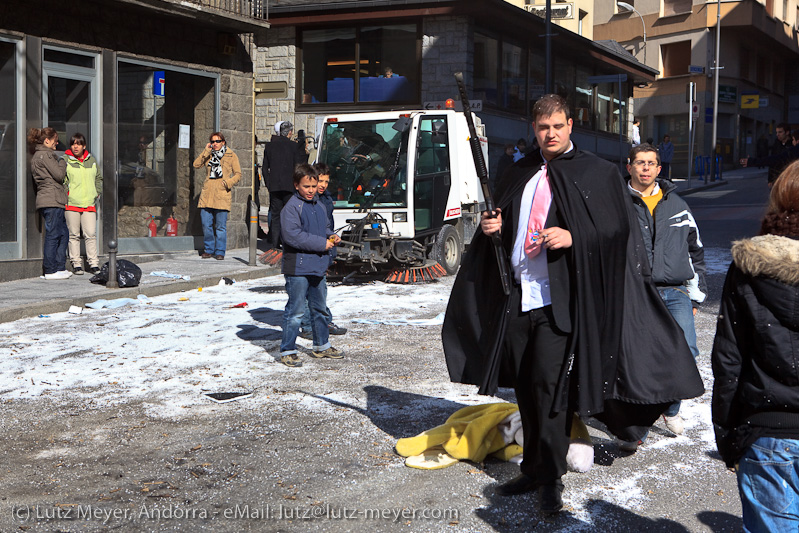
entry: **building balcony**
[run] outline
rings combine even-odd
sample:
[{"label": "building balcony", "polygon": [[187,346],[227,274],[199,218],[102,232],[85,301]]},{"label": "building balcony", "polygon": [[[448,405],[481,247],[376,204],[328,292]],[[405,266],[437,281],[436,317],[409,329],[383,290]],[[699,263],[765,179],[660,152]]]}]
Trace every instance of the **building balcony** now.
[{"label": "building balcony", "polygon": [[268,8],[269,0],[115,0],[131,8],[145,10],[167,16],[178,17],[211,24],[218,28],[239,33],[250,33],[269,28],[268,15]]}]

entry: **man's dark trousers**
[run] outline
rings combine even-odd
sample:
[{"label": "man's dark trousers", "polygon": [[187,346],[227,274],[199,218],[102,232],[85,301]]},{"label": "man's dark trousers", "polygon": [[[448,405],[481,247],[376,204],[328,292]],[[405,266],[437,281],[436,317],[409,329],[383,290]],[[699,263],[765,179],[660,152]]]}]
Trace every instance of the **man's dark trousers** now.
[{"label": "man's dark trousers", "polygon": [[569,448],[572,417],[570,412],[551,413],[559,377],[566,355],[568,337],[555,326],[550,306],[522,313],[520,304],[521,289],[516,285],[511,295],[511,316],[507,326],[504,342],[507,349],[515,361],[520,361],[515,389],[521,417],[524,436],[524,450],[521,471],[540,485],[556,484],[562,486],[561,477],[567,472],[566,456]]},{"label": "man's dark trousers", "polygon": [[278,248],[282,244],[281,233],[280,213],[294,193],[286,191],[277,191],[275,192],[270,192],[270,213],[269,242],[273,248]]}]

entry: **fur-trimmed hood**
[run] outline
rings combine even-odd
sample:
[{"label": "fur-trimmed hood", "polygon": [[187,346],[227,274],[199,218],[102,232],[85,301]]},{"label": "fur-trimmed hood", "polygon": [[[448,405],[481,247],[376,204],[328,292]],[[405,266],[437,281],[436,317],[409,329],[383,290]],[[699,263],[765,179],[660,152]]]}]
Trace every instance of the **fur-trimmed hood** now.
[{"label": "fur-trimmed hood", "polygon": [[754,277],[759,276],[771,278],[786,284],[795,286],[799,284],[799,241],[788,237],[772,235],[764,235],[734,242],[732,248],[732,255],[734,263],[744,273]]}]

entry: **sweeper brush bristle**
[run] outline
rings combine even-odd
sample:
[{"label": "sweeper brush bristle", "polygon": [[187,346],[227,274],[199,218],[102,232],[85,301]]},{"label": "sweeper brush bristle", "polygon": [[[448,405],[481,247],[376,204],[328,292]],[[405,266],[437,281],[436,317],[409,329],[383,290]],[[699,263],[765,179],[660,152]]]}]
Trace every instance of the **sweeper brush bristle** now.
[{"label": "sweeper brush bristle", "polygon": [[277,265],[281,261],[283,253],[279,250],[275,249],[270,249],[258,257],[258,261],[263,264],[272,266]]},{"label": "sweeper brush bristle", "polygon": [[424,283],[433,281],[438,278],[446,276],[446,272],[442,266],[438,263],[434,264],[395,270],[386,277],[385,282],[392,283],[408,284],[415,283]]}]

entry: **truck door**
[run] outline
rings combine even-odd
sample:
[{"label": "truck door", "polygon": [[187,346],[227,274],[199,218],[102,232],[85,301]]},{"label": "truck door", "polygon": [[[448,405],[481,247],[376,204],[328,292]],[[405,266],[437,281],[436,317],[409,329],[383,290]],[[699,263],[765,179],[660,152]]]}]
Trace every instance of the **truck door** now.
[{"label": "truck door", "polygon": [[414,184],[414,228],[417,235],[436,231],[442,226],[447,201],[451,184],[450,161],[450,153],[447,132],[447,117],[424,115],[419,122],[419,130],[417,138]]}]

